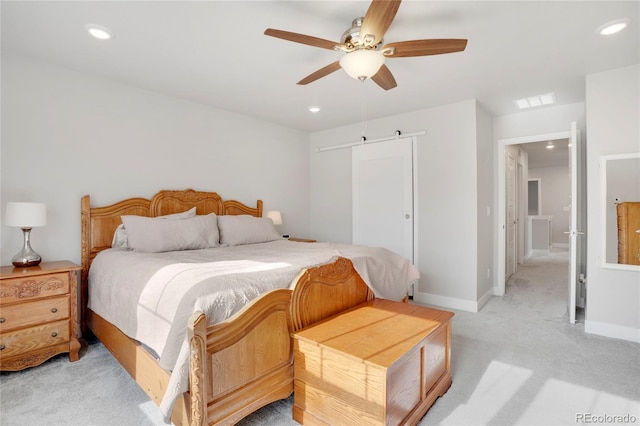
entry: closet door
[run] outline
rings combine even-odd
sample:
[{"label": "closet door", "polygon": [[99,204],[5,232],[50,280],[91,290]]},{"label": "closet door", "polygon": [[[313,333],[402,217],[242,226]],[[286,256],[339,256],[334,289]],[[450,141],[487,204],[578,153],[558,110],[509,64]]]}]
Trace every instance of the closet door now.
[{"label": "closet door", "polygon": [[404,138],[381,142],[359,145],[352,148],[352,167],[353,231],[352,240],[354,244],[383,247],[402,255],[414,263],[414,247],[413,164],[413,138]]}]

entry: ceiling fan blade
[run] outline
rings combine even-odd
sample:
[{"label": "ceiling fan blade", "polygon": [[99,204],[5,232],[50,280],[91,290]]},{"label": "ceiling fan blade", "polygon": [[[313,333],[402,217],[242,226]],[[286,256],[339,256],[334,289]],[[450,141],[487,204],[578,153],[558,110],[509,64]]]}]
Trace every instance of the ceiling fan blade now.
[{"label": "ceiling fan blade", "polygon": [[265,30],[264,34],[269,36],[299,43],[312,46],[326,49],[333,50],[335,46],[340,46],[341,44],[336,42],[302,34],[269,28]]},{"label": "ceiling fan blade", "polygon": [[388,90],[396,87],[397,85],[396,81],[391,72],[386,65],[383,64],[379,71],[371,78],[378,85],[385,90]]},{"label": "ceiling fan blade", "polygon": [[296,84],[300,85],[305,85],[317,80],[328,75],[341,68],[339,61],[330,64],[318,70],[306,77],[301,80]]},{"label": "ceiling fan blade", "polygon": [[433,55],[452,53],[466,50],[467,39],[428,39],[424,40],[416,40],[391,43],[383,46],[383,50],[389,48],[394,48],[394,54],[386,55],[390,58],[401,57],[409,57]]},{"label": "ceiling fan blade", "polygon": [[365,45],[373,46],[381,42],[397,13],[401,0],[373,0],[364,18],[360,31],[360,39],[363,40]]}]

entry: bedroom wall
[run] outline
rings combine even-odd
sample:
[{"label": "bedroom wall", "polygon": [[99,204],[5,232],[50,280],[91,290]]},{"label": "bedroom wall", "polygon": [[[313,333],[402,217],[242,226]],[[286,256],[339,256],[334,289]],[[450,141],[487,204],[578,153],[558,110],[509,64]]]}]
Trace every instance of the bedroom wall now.
[{"label": "bedroom wall", "polygon": [[600,257],[601,244],[605,242],[601,226],[602,192],[598,170],[601,155],[607,155],[640,152],[640,128],[638,122],[640,115],[640,64],[629,67],[590,75],[586,78],[586,111],[588,135],[587,153],[588,181],[588,195],[587,204],[588,224],[587,275],[588,287],[585,327],[586,332],[640,342],[640,271],[620,270],[603,267]]},{"label": "bedroom wall", "polygon": [[[418,251],[415,263],[421,274],[416,300],[423,296],[425,302],[459,309],[478,310],[478,275],[486,276],[486,269],[491,267],[491,259],[479,256],[478,247],[492,247],[492,232],[478,232],[478,205],[493,201],[493,190],[488,175],[493,172],[484,169],[479,180],[478,165],[485,167],[492,161],[485,154],[491,141],[492,125],[487,115],[473,99],[457,103],[374,120],[367,120],[366,127],[368,140],[392,136],[397,129],[406,134],[426,130],[425,136],[418,136],[417,153],[418,216],[416,220],[418,236]],[[351,152],[349,148],[315,153],[316,148],[357,142],[361,137],[362,122],[351,125],[311,134],[310,151],[311,225],[312,237],[320,240],[350,243],[352,234],[351,221]]]},{"label": "bedroom wall", "polygon": [[493,182],[496,168],[494,156],[493,131],[493,117],[479,106],[476,110],[477,170],[477,180],[476,184],[477,196],[477,216],[478,230],[477,249],[478,257],[477,280],[478,284],[476,297],[479,302],[479,308],[485,304],[493,294],[493,243],[494,189]]},{"label": "bedroom wall", "polygon": [[[32,247],[46,260],[67,259],[80,263],[80,197],[91,193],[93,205],[104,205],[132,196],[151,196],[160,189],[194,189],[216,191],[224,198],[234,198],[251,205],[259,198],[263,199],[265,211],[275,208],[282,211],[284,223],[280,230],[301,237],[309,235],[309,177],[308,134],[244,116],[177,99],[62,68],[3,53],[2,57],[1,130],[1,216],[8,201],[34,201],[47,203],[48,226],[32,230]],[[2,219],[1,236],[1,264],[10,264],[11,257],[22,247],[22,234],[19,229],[6,227]]]}]

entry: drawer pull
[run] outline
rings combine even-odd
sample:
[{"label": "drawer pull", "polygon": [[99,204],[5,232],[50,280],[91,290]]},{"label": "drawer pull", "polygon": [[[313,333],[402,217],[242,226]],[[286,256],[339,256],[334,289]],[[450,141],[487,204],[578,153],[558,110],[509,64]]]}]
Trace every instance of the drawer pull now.
[{"label": "drawer pull", "polygon": [[0,318],[0,323],[4,323],[5,322],[5,318]]},{"label": "drawer pull", "polygon": [[0,345],[0,350],[4,350],[5,349],[5,345]]},{"label": "drawer pull", "polygon": [[57,308],[56,309],[55,307],[51,309],[52,314],[53,313],[56,313],[58,311]]},{"label": "drawer pull", "polygon": [[51,337],[55,337],[53,338],[57,337],[58,333],[55,331],[54,330],[51,334]]}]

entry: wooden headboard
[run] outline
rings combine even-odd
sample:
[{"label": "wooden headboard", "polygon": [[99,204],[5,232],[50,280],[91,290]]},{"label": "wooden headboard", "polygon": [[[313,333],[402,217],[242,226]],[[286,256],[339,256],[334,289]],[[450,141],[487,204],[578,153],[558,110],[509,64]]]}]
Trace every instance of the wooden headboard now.
[{"label": "wooden headboard", "polygon": [[92,261],[100,251],[110,248],[115,230],[122,222],[121,215],[135,215],[153,217],[182,212],[196,207],[196,214],[201,215],[212,213],[219,215],[250,215],[262,218],[263,200],[257,200],[256,207],[250,207],[240,202],[233,200],[224,200],[215,192],[196,191],[192,189],[185,190],[161,190],[150,199],[140,198],[130,198],[107,206],[91,207],[90,196],[86,194],[81,200],[81,256],[82,266],[81,289],[83,301],[86,299],[88,271]]}]

